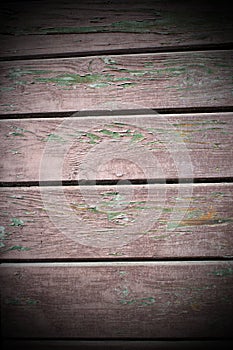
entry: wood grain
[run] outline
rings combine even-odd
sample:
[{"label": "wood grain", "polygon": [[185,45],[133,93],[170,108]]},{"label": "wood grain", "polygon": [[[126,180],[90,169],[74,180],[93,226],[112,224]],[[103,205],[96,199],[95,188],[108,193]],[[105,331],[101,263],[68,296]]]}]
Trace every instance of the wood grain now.
[{"label": "wood grain", "polygon": [[233,113],[211,113],[193,114],[169,115],[152,114],[154,115],[123,116],[59,118],[3,120],[1,122],[0,138],[2,142],[0,153],[3,159],[0,174],[0,181],[5,182],[34,181],[71,181],[92,180],[159,179],[206,178],[233,177]]},{"label": "wood grain", "polygon": [[232,298],[233,262],[214,262],[203,262],[116,263],[30,264],[1,264],[2,315],[3,336],[36,338],[40,337],[57,338],[153,338],[180,338],[201,337],[205,338],[230,337],[232,333],[232,319],[233,305]]},{"label": "wood grain", "polygon": [[[156,114],[157,109],[196,111],[232,111],[233,71],[233,16],[226,1],[217,4],[203,0],[185,2],[141,0],[112,1],[68,0],[27,2],[20,0],[1,3],[0,34],[0,80],[1,156],[0,181],[5,186],[0,189],[0,248],[1,334],[4,338],[3,349],[122,349],[205,349],[210,347],[231,348],[232,344],[218,339],[232,339],[233,319],[232,287],[233,283],[233,183],[192,184],[192,179],[227,180],[233,177],[233,113]],[[148,115],[119,116],[123,110],[141,114],[144,108]],[[166,179],[180,181],[180,184],[166,184]],[[105,180],[105,184],[95,186],[95,180]],[[148,184],[138,184],[140,180],[148,180]],[[130,185],[133,179],[137,185]]]},{"label": "wood grain", "polygon": [[174,341],[170,340],[159,340],[155,341],[149,340],[101,340],[53,340],[9,340],[7,341],[3,341],[2,348],[4,350],[16,350],[23,348],[26,350],[64,350],[68,349],[77,350],[139,350],[143,349],[148,350],[177,350],[179,349],[184,350],[188,349],[193,350],[204,350],[212,348],[220,348],[224,350],[228,350],[232,348],[233,342],[229,340],[195,340],[191,341],[185,340],[178,340]]},{"label": "wood grain", "polygon": [[79,259],[164,258],[199,258],[222,257],[229,258],[233,256],[233,238],[232,233],[233,217],[232,212],[233,184],[223,184],[213,185],[209,184],[165,185],[160,185],[105,186],[59,187],[1,188],[1,260],[16,259],[65,259],[72,260]]},{"label": "wood grain", "polygon": [[97,1],[76,1],[70,0],[65,2],[63,1],[33,1],[33,7],[24,1],[5,2],[2,6],[2,15],[0,37],[1,57],[7,58],[12,57],[24,57],[58,55],[67,55],[87,53],[110,52],[122,50],[148,50],[192,47],[204,45],[233,44],[232,27],[233,19],[232,14],[227,3],[221,2],[221,6],[217,6],[213,2],[201,1],[177,2],[175,5],[173,1],[156,1],[146,0],[142,2],[139,0],[119,2]]},{"label": "wood grain", "polygon": [[89,111],[102,110],[178,108],[209,107],[227,107],[232,106],[232,89],[233,85],[232,74],[233,69],[232,62],[233,56],[231,51],[218,51],[169,53],[157,54],[102,56],[83,58],[14,61],[1,63],[1,88],[0,111],[1,115],[39,113]]}]

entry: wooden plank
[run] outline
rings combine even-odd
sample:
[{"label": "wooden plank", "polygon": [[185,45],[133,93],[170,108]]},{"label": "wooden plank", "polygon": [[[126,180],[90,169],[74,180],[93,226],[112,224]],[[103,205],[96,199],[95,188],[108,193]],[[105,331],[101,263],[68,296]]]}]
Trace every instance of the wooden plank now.
[{"label": "wooden plank", "polygon": [[2,142],[0,154],[4,160],[1,165],[0,181],[5,182],[34,181],[71,181],[92,180],[157,179],[206,178],[233,177],[233,113],[211,113],[197,114],[170,115],[153,114],[153,115],[89,117],[62,118],[1,120],[0,138]]},{"label": "wooden plank", "polygon": [[221,107],[232,106],[232,74],[233,68],[232,63],[233,55],[231,50],[223,51],[165,53],[134,55],[101,56],[82,58],[14,61],[1,63],[1,88],[0,113],[4,115],[10,114],[89,111],[98,110],[138,109],[149,108],[155,109],[162,108]]},{"label": "wooden plank", "polygon": [[26,340],[9,340],[7,341],[3,341],[3,350],[17,350],[21,348],[28,350],[55,350],[53,349],[60,350],[72,349],[79,350],[119,350],[139,350],[143,349],[148,350],[177,350],[179,349],[184,350],[188,349],[193,350],[202,350],[218,348],[225,349],[227,350],[232,348],[233,342],[229,340],[201,340],[203,341],[198,340],[190,341],[186,340],[166,341],[155,341],[143,340],[139,341],[131,340],[125,340],[121,341],[117,340],[104,340],[106,341],[94,340],[87,341],[79,340]]},{"label": "wooden plank", "polygon": [[233,218],[232,214],[233,184],[214,184],[159,185],[107,186],[55,187],[1,188],[1,260],[16,259],[100,259],[123,258],[158,258],[233,257]]},{"label": "wooden plank", "polygon": [[36,338],[40,337],[53,338],[134,338],[194,338],[201,337],[206,338],[231,337],[233,322],[232,317],[233,307],[232,294],[233,272],[233,262],[163,262],[139,263],[135,262],[121,263],[87,263],[1,264],[2,316],[2,334],[6,337]]},{"label": "wooden plank", "polygon": [[145,0],[142,5],[141,0],[120,2],[92,1],[69,1],[34,1],[31,7],[26,1],[8,2],[3,4],[2,14],[0,44],[2,57],[16,57],[45,55],[76,54],[138,49],[141,50],[174,48],[218,44],[232,44],[232,13],[223,1],[219,7],[208,1],[199,1],[179,2],[175,5],[173,1],[157,1]]}]

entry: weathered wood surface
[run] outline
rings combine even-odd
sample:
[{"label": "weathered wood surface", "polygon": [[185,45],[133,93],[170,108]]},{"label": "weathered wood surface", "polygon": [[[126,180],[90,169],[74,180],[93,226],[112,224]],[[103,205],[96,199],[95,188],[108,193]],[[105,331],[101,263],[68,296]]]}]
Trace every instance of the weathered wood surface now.
[{"label": "weathered wood surface", "polygon": [[2,163],[0,169],[0,181],[5,182],[34,181],[60,181],[141,179],[168,179],[233,177],[233,113],[212,113],[194,114],[170,115],[140,115],[136,116],[55,118],[43,119],[10,119],[1,121],[0,137],[2,141],[1,150]]},{"label": "weathered wood surface", "polygon": [[223,257],[228,258],[233,257],[233,217],[232,212],[233,184],[223,184],[213,185],[209,184],[165,185],[160,185],[107,186],[57,187],[1,188],[1,259],[73,259],[151,258]]},{"label": "weathered wood surface", "polygon": [[227,350],[231,349],[233,345],[233,341],[227,340],[195,340],[191,341],[185,340],[167,340],[169,341],[159,340],[155,341],[143,340],[95,340],[47,340],[40,341],[40,340],[9,340],[7,341],[3,341],[2,348],[4,350],[16,350],[20,349],[31,350],[64,350],[68,349],[75,350],[143,350],[141,349],[150,350],[188,350],[186,349],[194,350],[219,349]]},{"label": "weathered wood surface", "polygon": [[233,262],[205,262],[113,263],[72,263],[16,264],[1,264],[2,316],[2,330],[3,336],[10,337],[96,338],[179,338],[202,337],[206,338],[231,337],[233,322],[232,316],[233,310],[232,288],[233,278]]},{"label": "weathered wood surface", "polygon": [[26,60],[1,63],[1,88],[0,113],[4,115],[12,114],[33,113],[66,112],[102,110],[137,109],[148,108],[180,108],[203,107],[227,107],[232,106],[232,92],[233,52],[229,50],[223,51],[196,52],[132,55],[104,56],[70,59]]},{"label": "weathered wood surface", "polygon": [[100,1],[56,1],[56,7],[53,1],[33,1],[33,4],[23,1],[6,2],[2,7],[1,33],[0,38],[1,56],[6,58],[11,57],[19,57],[59,55],[67,55],[125,50],[129,51],[134,49],[145,50],[177,48],[205,45],[232,44],[233,17],[228,5],[221,1],[221,7],[209,1],[191,1],[187,2],[161,1],[124,1],[120,2]]}]

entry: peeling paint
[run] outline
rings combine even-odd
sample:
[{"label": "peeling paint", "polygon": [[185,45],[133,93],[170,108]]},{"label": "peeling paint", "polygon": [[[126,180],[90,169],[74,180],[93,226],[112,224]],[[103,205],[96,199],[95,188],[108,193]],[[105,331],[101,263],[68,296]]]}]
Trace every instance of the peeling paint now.
[{"label": "peeling paint", "polygon": [[213,275],[221,277],[232,276],[233,274],[233,269],[231,268],[222,268],[224,269],[214,270],[212,273]]},{"label": "peeling paint", "polygon": [[31,306],[39,304],[39,300],[38,300],[31,298],[11,297],[9,297],[5,299],[5,304],[10,305],[18,306],[22,306],[31,305]]}]

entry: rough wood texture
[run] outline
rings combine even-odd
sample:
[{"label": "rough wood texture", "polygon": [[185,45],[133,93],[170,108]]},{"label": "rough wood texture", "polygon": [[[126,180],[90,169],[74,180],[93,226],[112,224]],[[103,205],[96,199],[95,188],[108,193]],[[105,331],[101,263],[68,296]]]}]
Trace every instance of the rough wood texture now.
[{"label": "rough wood texture", "polygon": [[66,118],[1,120],[1,126],[0,137],[3,141],[0,152],[2,159],[0,181],[4,182],[35,181],[46,181],[93,180],[158,179],[210,178],[227,177],[233,176],[233,113],[206,113],[204,114],[163,115],[156,114],[152,115],[120,117],[88,117]]},{"label": "rough wood texture", "polygon": [[134,258],[225,257],[233,257],[233,217],[232,212],[233,184],[203,185],[196,184],[192,186],[188,185],[157,185],[77,187],[40,187],[41,194],[38,187],[26,188],[1,188],[1,259],[84,259]]},{"label": "rough wood texture", "polygon": [[44,341],[36,340],[9,340],[3,342],[2,350],[16,350],[20,349],[31,350],[67,350],[65,349],[72,350],[143,350],[141,349],[150,350],[186,350],[188,349],[193,350],[220,349],[227,350],[231,349],[233,345],[233,341],[227,340],[214,340],[210,341],[204,340],[189,341],[185,340],[173,341],[171,340],[165,341],[133,340],[125,340],[121,341],[117,340],[107,340],[103,341],[97,340],[84,341],[74,340],[42,340]]},{"label": "rough wood texture", "polygon": [[33,1],[33,4],[23,1],[6,2],[3,6],[0,35],[1,57],[15,57],[61,55],[67,55],[125,50],[129,51],[133,49],[147,50],[177,48],[205,45],[228,44],[233,43],[232,32],[233,17],[228,4],[222,0],[221,7],[209,1],[194,1],[184,2],[143,0],[143,4],[140,0],[122,1],[71,1],[56,1],[56,7],[53,1]]},{"label": "rough wood texture", "polygon": [[124,109],[202,107],[223,107],[232,106],[232,91],[233,83],[232,76],[233,68],[232,63],[233,51],[219,51],[131,55],[108,56],[68,59],[30,60],[1,63],[1,87],[0,114],[10,114],[56,112],[69,112],[95,110],[115,110]]},{"label": "rough wood texture", "polygon": [[233,262],[218,262],[211,262],[123,263],[61,264],[5,264],[1,265],[2,320],[3,336],[11,337],[100,338],[158,338],[217,337],[231,337],[233,322],[232,318],[233,308],[232,294],[233,272]]}]

